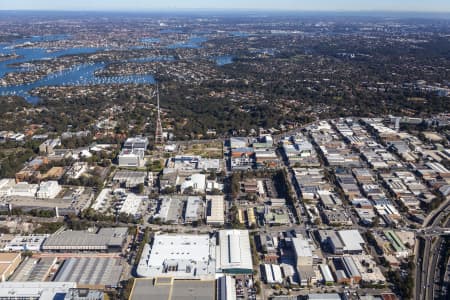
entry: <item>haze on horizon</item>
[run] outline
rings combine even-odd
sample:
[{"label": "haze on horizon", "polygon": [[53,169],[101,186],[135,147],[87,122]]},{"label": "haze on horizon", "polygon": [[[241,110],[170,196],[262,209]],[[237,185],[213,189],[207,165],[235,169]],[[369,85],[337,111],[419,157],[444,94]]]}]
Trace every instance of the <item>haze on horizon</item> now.
[{"label": "haze on horizon", "polygon": [[47,0],[2,0],[0,6],[0,10],[56,10],[69,11],[73,10],[82,11],[144,11],[167,10],[193,10],[197,9],[206,10],[267,10],[316,11],[376,11],[419,12],[439,12],[441,13],[450,12],[450,0],[379,0],[375,1],[371,0],[319,0],[315,1],[305,0],[220,0],[170,0],[153,3],[156,1],[140,0],[79,0],[75,1]]}]

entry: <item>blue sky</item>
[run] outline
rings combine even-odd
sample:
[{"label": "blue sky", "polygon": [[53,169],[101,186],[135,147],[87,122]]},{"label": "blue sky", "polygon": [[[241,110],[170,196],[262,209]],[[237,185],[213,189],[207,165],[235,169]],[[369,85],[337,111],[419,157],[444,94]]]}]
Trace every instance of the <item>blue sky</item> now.
[{"label": "blue sky", "polygon": [[191,9],[239,9],[262,10],[294,10],[317,11],[358,11],[362,10],[403,11],[430,12],[450,12],[450,0],[317,0],[313,1],[309,0],[162,0],[54,0],[0,0],[0,10],[12,10],[16,9],[39,10],[127,10],[131,11],[154,10]]}]

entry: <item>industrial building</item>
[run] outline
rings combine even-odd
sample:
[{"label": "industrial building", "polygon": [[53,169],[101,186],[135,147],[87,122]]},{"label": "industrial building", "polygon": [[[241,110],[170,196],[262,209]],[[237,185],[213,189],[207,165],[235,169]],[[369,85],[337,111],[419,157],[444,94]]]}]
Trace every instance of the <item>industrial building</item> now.
[{"label": "industrial building", "polygon": [[168,276],[176,278],[189,279],[204,279],[213,278],[215,273],[215,263],[216,239],[206,234],[200,235],[165,235],[155,235],[152,245],[148,244],[145,245],[137,269],[138,276],[155,278],[161,276]]},{"label": "industrial building", "polygon": [[44,181],[46,182],[41,182],[39,186],[39,190],[37,191],[36,196],[39,199],[52,199],[56,197],[61,191],[62,189],[60,185],[59,185],[57,181]]},{"label": "industrial building", "polygon": [[138,217],[140,216],[140,209],[142,204],[145,200],[149,200],[147,196],[143,196],[137,195],[133,193],[128,193],[124,191],[120,193],[115,193],[118,197],[117,201],[114,203],[115,207],[116,210],[120,213],[122,213]]},{"label": "industrial building", "polygon": [[405,258],[409,256],[411,252],[404,244],[400,239],[395,232],[391,230],[386,230],[388,231],[384,231],[384,234],[389,241],[393,251],[396,257],[401,257]]},{"label": "industrial building", "polygon": [[47,281],[50,274],[55,266],[57,261],[57,257],[49,257],[35,258],[29,257],[24,260],[17,269],[14,273],[10,280],[16,282],[40,282]]},{"label": "industrial building", "polygon": [[87,162],[75,162],[72,166],[66,173],[67,177],[71,179],[77,179],[88,170],[88,166],[89,166]]},{"label": "industrial building", "polygon": [[126,239],[128,229],[124,227],[119,227],[115,228],[101,228],[98,232],[82,231],[74,231],[68,230],[56,233],[47,238],[42,247],[42,249],[46,251],[65,252],[91,251],[112,252],[121,252]]},{"label": "industrial building", "polygon": [[138,276],[153,278],[163,276],[173,277],[179,279],[207,279],[214,278],[216,273],[237,274],[251,274],[253,270],[249,236],[248,231],[244,230],[221,230],[218,234],[218,244],[216,235],[211,237],[207,234],[199,235],[171,235],[167,234],[155,235],[151,244],[145,244],[137,269]]},{"label": "industrial building", "polygon": [[203,202],[201,198],[196,196],[189,196],[186,203],[186,206],[184,214],[184,219],[185,223],[189,223],[196,222],[199,220],[199,216],[204,207]]},{"label": "industrial building", "polygon": [[30,184],[26,182],[19,182],[11,187],[9,195],[14,197],[35,197],[38,190],[39,186],[38,184]]},{"label": "industrial building", "polygon": [[224,211],[225,207],[224,202],[224,196],[220,195],[215,195],[217,196],[207,196],[206,199],[207,203],[206,222],[207,224],[217,226],[223,225],[225,220],[225,215]]},{"label": "industrial building", "polygon": [[16,236],[10,241],[6,244],[3,250],[6,251],[32,251],[34,252],[41,251],[42,245],[49,235],[47,234],[43,234],[45,235],[36,235],[22,236],[20,235]]},{"label": "industrial building", "polygon": [[313,255],[312,251],[311,246],[308,240],[304,239],[305,238],[295,237],[297,238],[292,238],[292,242],[295,253],[295,258],[297,267],[304,266],[312,266],[313,264]]},{"label": "industrial building", "polygon": [[251,225],[256,225],[256,218],[254,210],[254,207],[250,207],[246,209],[247,218],[247,222],[249,227],[253,226]]},{"label": "industrial building", "polygon": [[146,174],[145,172],[133,171],[128,171],[122,170],[116,172],[113,178],[113,181],[118,183],[126,188],[134,188],[141,184],[145,183]]},{"label": "industrial building", "polygon": [[14,272],[20,263],[21,261],[21,254],[19,253],[0,253],[0,282],[3,282],[7,280]]},{"label": "industrial building", "polygon": [[327,293],[317,294],[313,293],[307,295],[306,299],[311,300],[342,300],[341,296],[339,294],[335,293]]},{"label": "industrial building", "polygon": [[3,179],[0,183],[0,196],[23,197],[28,198],[32,198],[36,197],[42,199],[52,199],[56,197],[60,192],[62,188],[57,181],[46,181],[39,184],[30,184],[27,182],[21,182],[17,183],[12,179]]},{"label": "industrial building", "polygon": [[219,245],[217,248],[217,255],[216,268],[217,272],[232,274],[251,274],[253,270],[252,258],[250,246],[249,233],[247,230],[219,230]]},{"label": "industrial building", "polygon": [[332,275],[330,267],[326,264],[319,264],[319,269],[323,278],[323,280],[324,284],[329,285],[335,284],[334,283],[334,279]]},{"label": "industrial building", "polygon": [[124,142],[123,149],[136,149],[143,150],[145,151],[147,149],[149,142],[147,138],[143,137],[135,137],[133,138],[129,138]]},{"label": "industrial building", "polygon": [[336,271],[336,275],[338,283],[352,283],[358,284],[361,280],[361,274],[351,256],[346,256],[342,257],[337,257],[333,259],[333,263]]},{"label": "industrial building", "polygon": [[167,162],[166,170],[176,170],[183,174],[190,173],[198,173],[202,171],[212,171],[219,172],[221,169],[221,163],[220,159],[207,159],[200,156],[192,155],[177,155],[177,156],[170,158]]},{"label": "industrial building", "polygon": [[158,205],[157,212],[154,216],[154,219],[159,219],[163,222],[167,222],[174,223],[178,222],[178,221],[181,216],[181,203],[180,199],[173,197],[160,197]]},{"label": "industrial building", "polygon": [[73,281],[77,282],[78,287],[98,288],[102,289],[106,287],[114,287],[118,286],[123,268],[121,264],[120,259],[116,258],[102,257],[83,257],[79,258],[70,258],[66,259],[58,271],[53,281],[58,282],[64,282]]},{"label": "industrial building", "polygon": [[122,150],[118,157],[119,167],[145,167],[145,160],[144,158],[145,152],[148,146],[148,139],[141,137],[136,137],[134,138],[128,138],[125,142],[123,146]]},{"label": "industrial building", "polygon": [[140,212],[141,206],[144,201],[148,200],[147,196],[136,195],[136,194],[129,192],[124,189],[117,189],[113,191],[107,187],[101,191],[97,197],[91,208],[102,213],[106,213],[111,207],[110,214],[114,210],[119,213],[124,213],[136,217],[140,217]]},{"label": "industrial building", "polygon": [[283,282],[282,271],[281,273],[281,268],[279,265],[271,264],[264,264],[263,267],[264,273],[264,277],[266,281],[267,284],[273,284],[277,283],[280,284]]},{"label": "industrial building", "polygon": [[145,151],[137,149],[129,150],[131,149],[123,149],[120,153],[118,157],[118,163],[119,167],[126,167],[141,168],[145,166],[145,161],[144,157]]},{"label": "industrial building", "polygon": [[198,193],[204,193],[206,189],[206,175],[204,174],[192,174],[192,175],[185,178],[180,187],[182,193],[184,193],[186,189],[191,189],[193,192]]},{"label": "industrial building", "polygon": [[5,300],[30,299],[37,300],[41,300],[58,299],[57,296],[61,297],[65,295],[71,289],[76,287],[76,282],[2,282],[0,285],[0,299]]},{"label": "industrial building", "polygon": [[236,300],[236,282],[234,278],[230,276],[223,276],[217,279],[216,295],[216,299],[219,300]]},{"label": "industrial building", "polygon": [[[208,300],[215,300],[215,280],[178,280],[173,278],[161,277],[162,278],[148,279],[136,279],[133,286],[131,295],[129,299],[132,300],[174,300],[185,299]],[[218,300],[225,300],[229,299],[233,300],[233,298],[220,298]]]},{"label": "industrial building", "polygon": [[363,246],[365,242],[358,230],[342,230],[338,231],[328,230],[320,230],[319,232],[320,238],[322,243],[327,243],[331,249],[334,254],[361,254],[363,251]]},{"label": "industrial building", "polygon": [[73,289],[69,289],[64,298],[64,300],[104,300],[108,299],[105,296],[104,292],[100,290],[96,290],[84,288],[75,288]]}]

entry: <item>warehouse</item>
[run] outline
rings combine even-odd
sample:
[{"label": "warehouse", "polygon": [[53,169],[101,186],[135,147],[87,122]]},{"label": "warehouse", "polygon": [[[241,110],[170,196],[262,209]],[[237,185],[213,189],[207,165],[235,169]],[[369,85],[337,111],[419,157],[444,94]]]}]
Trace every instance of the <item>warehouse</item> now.
[{"label": "warehouse", "polygon": [[335,293],[326,293],[322,294],[308,294],[307,297],[308,300],[342,300],[341,296],[339,294]]},{"label": "warehouse", "polygon": [[216,289],[217,294],[216,299],[219,300],[236,300],[236,282],[234,278],[230,276],[223,276],[217,279],[217,291]]},{"label": "warehouse", "polygon": [[388,231],[384,231],[384,235],[386,236],[390,243],[393,249],[393,251],[396,257],[402,257],[407,258],[410,254],[410,250],[406,248],[406,247],[403,243],[399,238],[396,233],[391,230],[386,230]]},{"label": "warehouse", "polygon": [[215,258],[216,238],[210,238],[208,234],[198,235],[172,235],[165,234],[161,235],[155,235],[152,245],[148,244],[144,246],[143,252],[137,268],[137,274],[141,277],[149,277],[154,278],[162,275],[182,279],[204,279],[213,278],[215,274]]},{"label": "warehouse", "polygon": [[128,229],[125,227],[120,227],[116,228],[101,228],[97,233],[86,231],[64,231],[53,234],[43,244],[42,249],[47,251],[66,252],[90,251],[113,252],[121,252],[126,239]]},{"label": "warehouse", "polygon": [[126,167],[141,168],[145,166],[145,152],[144,150],[136,149],[131,150],[129,149],[123,149],[120,153],[118,157],[119,167]]},{"label": "warehouse", "polygon": [[324,264],[320,264],[319,267],[321,273],[324,280],[324,282],[326,285],[330,285],[334,284],[334,279],[332,275],[331,271],[328,265]]},{"label": "warehouse", "polygon": [[0,282],[3,282],[7,280],[14,272],[20,263],[21,261],[21,254],[19,253],[0,253]]},{"label": "warehouse", "polygon": [[264,264],[263,266],[264,274],[266,281],[267,284],[273,284],[277,283],[280,284],[284,281],[283,280],[281,269],[279,265],[269,264]]},{"label": "warehouse", "polygon": [[295,253],[295,257],[297,266],[312,266],[313,262],[313,255],[310,243],[306,240],[302,238],[298,237],[296,238],[292,238],[292,242]]},{"label": "warehouse", "polygon": [[[132,300],[174,300],[185,299],[208,300],[215,300],[215,280],[177,280],[172,278],[162,277],[164,278],[148,279],[135,279],[131,295],[129,299]],[[232,298],[218,298],[221,300],[235,300]]]},{"label": "warehouse", "polygon": [[134,188],[141,184],[144,184],[145,180],[146,174],[145,172],[133,171],[128,171],[122,170],[124,171],[117,171],[115,175],[114,176],[113,181],[117,182],[127,188]]},{"label": "warehouse", "polygon": [[[341,258],[334,258],[333,261],[336,270],[341,270],[345,272],[347,278],[348,278],[354,283],[359,283],[361,280],[361,275],[352,257],[348,256],[345,256]],[[339,280],[339,275],[338,278]]]},{"label": "warehouse", "polygon": [[218,196],[207,196],[206,201],[207,199],[207,216],[206,218],[207,224],[211,225],[215,225],[219,226],[224,224],[224,218],[225,220],[224,211],[224,197],[220,195],[216,195]]},{"label": "warehouse", "polygon": [[204,206],[203,207],[203,202],[201,198],[196,196],[189,196],[186,203],[186,206],[184,214],[184,219],[185,223],[189,223],[196,222],[200,219],[199,218],[200,213]]},{"label": "warehouse", "polygon": [[121,193],[115,193],[115,194],[117,198],[117,202],[115,203],[115,207],[118,211],[119,213],[123,213],[134,216],[135,217],[139,217],[140,215],[140,210],[141,206],[144,201],[148,200],[148,196],[144,196],[133,194],[135,193],[129,193],[123,192]]},{"label": "warehouse", "polygon": [[10,281],[18,282],[33,281],[33,282],[38,281],[45,281],[51,272],[52,269],[55,265],[58,259],[54,257],[45,257],[43,258],[26,258],[20,265],[14,273],[14,274],[10,279]]},{"label": "warehouse", "polygon": [[344,245],[344,252],[357,254],[363,252],[363,250],[362,246],[365,242],[358,230],[342,230],[337,232],[340,238]]},{"label": "warehouse", "polygon": [[318,233],[320,234],[322,243],[328,243],[331,249],[334,254],[342,254],[346,253],[351,254],[361,254],[363,251],[363,246],[365,242],[358,230],[345,230],[337,231],[327,230],[323,230]]},{"label": "warehouse", "polygon": [[81,258],[70,258],[64,261],[53,281],[58,282],[62,282],[73,281],[77,282],[79,287],[90,287],[103,288],[107,286],[113,287],[118,286],[120,279],[123,267],[122,267],[118,258],[98,257],[83,257]]},{"label": "warehouse", "polygon": [[206,175],[204,174],[192,174],[184,179],[184,181],[182,182],[180,187],[181,193],[185,193],[185,191],[191,190],[192,192],[197,193],[204,193],[206,188]]},{"label": "warehouse", "polygon": [[36,196],[39,199],[52,199],[56,197],[61,191],[62,189],[60,185],[59,185],[57,181],[48,181],[40,183]]},{"label": "warehouse", "polygon": [[251,253],[249,235],[248,230],[219,230],[219,246],[217,247],[217,251],[216,258],[217,256],[216,268],[217,272],[233,274],[251,274],[253,270],[252,258]]},{"label": "warehouse", "polygon": [[158,203],[157,214],[154,215],[154,219],[159,219],[163,222],[177,223],[181,215],[181,203],[180,199],[173,197],[161,197]]},{"label": "warehouse", "polygon": [[0,299],[6,300],[7,299],[40,299],[44,300],[53,299],[60,299],[59,297],[68,293],[69,289],[76,288],[76,282],[4,282],[0,284]]},{"label": "warehouse", "polygon": [[31,251],[36,252],[41,250],[42,245],[49,235],[45,234],[45,235],[16,236],[10,241],[6,244],[3,250],[6,251]]}]

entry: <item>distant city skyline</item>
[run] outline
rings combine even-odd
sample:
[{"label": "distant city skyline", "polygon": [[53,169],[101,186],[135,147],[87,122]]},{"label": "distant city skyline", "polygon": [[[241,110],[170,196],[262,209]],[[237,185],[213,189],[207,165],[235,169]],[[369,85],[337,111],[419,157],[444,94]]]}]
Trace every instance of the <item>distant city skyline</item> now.
[{"label": "distant city skyline", "polygon": [[286,10],[309,11],[384,11],[427,12],[450,12],[450,0],[379,0],[375,1],[371,0],[319,0],[315,1],[305,0],[226,0],[221,1],[209,0],[170,0],[158,2],[145,0],[83,0],[72,1],[50,0],[18,0],[10,1],[2,0],[0,6],[0,10],[84,10],[107,11],[140,11],[169,10],[191,10],[195,9],[218,10],[224,9],[229,10]]}]

